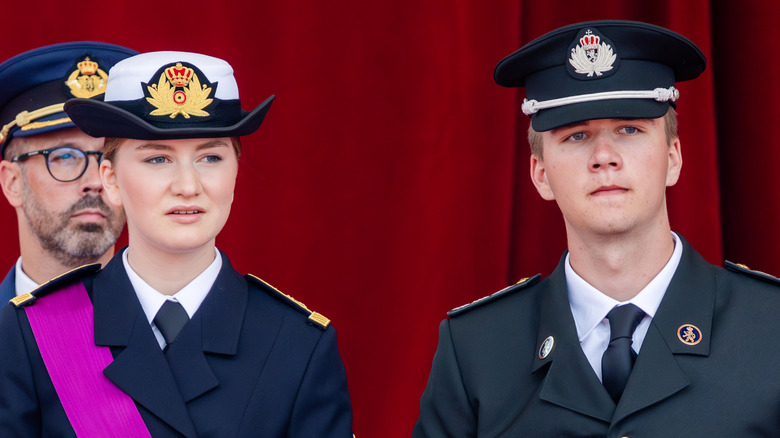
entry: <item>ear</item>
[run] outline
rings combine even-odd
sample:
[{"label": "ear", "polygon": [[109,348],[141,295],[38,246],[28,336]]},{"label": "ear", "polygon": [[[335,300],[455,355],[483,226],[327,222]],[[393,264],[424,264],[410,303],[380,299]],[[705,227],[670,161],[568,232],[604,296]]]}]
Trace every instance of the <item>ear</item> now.
[{"label": "ear", "polygon": [[532,181],[534,184],[541,197],[546,200],[554,200],[555,198],[554,194],[550,186],[547,176],[545,164],[542,158],[535,154],[532,154],[530,158],[530,173]]},{"label": "ear", "polygon": [[105,159],[101,162],[99,170],[101,181],[108,201],[113,205],[119,207],[123,206],[122,202],[116,174],[111,161]]},{"label": "ear", "polygon": [[2,187],[3,192],[10,205],[14,207],[21,207],[22,203],[23,184],[24,184],[20,165],[7,160],[2,160],[0,163],[0,184]]},{"label": "ear", "polygon": [[682,165],[682,159],[681,146],[679,138],[675,138],[669,146],[668,153],[668,165],[666,182],[666,186],[669,187],[675,185],[679,178]]}]

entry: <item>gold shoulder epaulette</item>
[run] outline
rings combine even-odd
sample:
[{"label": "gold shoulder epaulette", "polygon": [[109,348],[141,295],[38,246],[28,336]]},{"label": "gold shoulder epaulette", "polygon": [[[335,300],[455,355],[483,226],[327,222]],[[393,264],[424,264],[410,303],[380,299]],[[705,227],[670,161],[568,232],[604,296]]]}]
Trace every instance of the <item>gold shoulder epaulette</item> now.
[{"label": "gold shoulder epaulette", "polygon": [[497,292],[451,310],[446,314],[450,317],[453,317],[480,306],[516,291],[520,290],[537,283],[541,279],[541,274],[538,274],[532,277],[523,278],[515,284],[505,288]]},{"label": "gold shoulder epaulette", "polygon": [[780,285],[780,278],[764,272],[750,269],[744,264],[734,263],[727,260],[726,259],[725,264],[727,269],[731,271],[747,275],[756,278],[769,282],[773,284]]},{"label": "gold shoulder epaulette", "polygon": [[42,284],[31,292],[14,297],[9,302],[18,308],[32,305],[36,300],[49,293],[60,289],[76,280],[99,271],[102,266],[98,263],[81,266],[66,272]]},{"label": "gold shoulder epaulette", "polygon": [[35,296],[30,292],[14,297],[9,301],[16,307],[23,307],[27,305],[33,303],[31,302],[35,300]]},{"label": "gold shoulder epaulette", "polygon": [[284,293],[277,289],[273,286],[258,277],[247,273],[246,278],[250,281],[259,286],[265,291],[287,303],[307,316],[309,324],[310,324],[323,330],[327,328],[330,323],[329,319],[321,314],[310,310],[306,305],[291,296]]}]

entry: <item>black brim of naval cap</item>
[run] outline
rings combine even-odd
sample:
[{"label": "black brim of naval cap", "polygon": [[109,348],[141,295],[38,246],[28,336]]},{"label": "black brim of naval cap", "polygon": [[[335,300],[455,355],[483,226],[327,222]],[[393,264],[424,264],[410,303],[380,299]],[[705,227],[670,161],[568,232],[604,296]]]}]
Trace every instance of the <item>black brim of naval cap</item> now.
[{"label": "black brim of naval cap", "polygon": [[92,137],[107,137],[126,138],[142,140],[165,140],[199,138],[239,137],[254,133],[261,125],[275,97],[273,94],[251,111],[241,110],[239,119],[233,123],[225,126],[209,126],[205,124],[200,124],[177,128],[155,126],[131,112],[116,105],[117,101],[112,103],[87,99],[72,99],[65,103],[65,111],[74,123],[83,131]]},{"label": "black brim of naval cap", "polygon": [[[588,94],[613,91],[667,89],[677,82],[694,79],[706,69],[706,60],[700,49],[686,38],[672,31],[651,24],[629,21],[605,20],[572,24],[553,31],[534,40],[500,61],[494,70],[494,80],[500,85],[508,87],[525,87],[527,99],[541,101]],[[531,116],[533,128],[538,131],[545,131],[572,123],[601,118],[656,118],[664,115],[672,102],[663,102],[642,98],[608,99],[569,104],[540,110]],[[585,29],[591,29],[604,37],[618,57],[613,70],[602,75],[586,76],[572,73],[570,61],[572,47]]]}]

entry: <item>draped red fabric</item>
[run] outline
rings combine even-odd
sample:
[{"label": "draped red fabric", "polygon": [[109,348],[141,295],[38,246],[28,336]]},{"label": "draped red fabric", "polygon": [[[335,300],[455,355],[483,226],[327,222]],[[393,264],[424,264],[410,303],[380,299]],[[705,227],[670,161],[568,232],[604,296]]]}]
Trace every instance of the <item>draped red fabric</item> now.
[{"label": "draped red fabric", "polygon": [[724,253],[727,259],[744,263],[753,268],[780,275],[780,258],[777,253],[780,242],[780,208],[776,207],[780,195],[780,181],[776,167],[780,153],[777,140],[773,138],[771,129],[780,115],[778,104],[780,97],[780,57],[777,46],[777,24],[780,17],[780,3],[776,2],[751,0],[746,2],[719,2],[713,10],[712,41],[716,48],[713,72],[715,79],[716,119],[719,150],[719,176],[723,194],[721,198],[724,245]]},{"label": "draped red fabric", "polygon": [[[610,0],[587,4],[562,0],[534,1],[399,0],[392,2],[275,0],[171,3],[120,0],[100,5],[54,3],[33,6],[22,2],[5,4],[0,59],[38,46],[70,40],[102,40],[142,50],[192,50],[224,58],[234,66],[246,110],[273,94],[278,96],[260,132],[246,138],[232,215],[217,242],[240,272],[253,272],[333,320],[349,379],[357,437],[398,437],[410,435],[436,346],[437,326],[445,312],[535,273],[549,274],[567,245],[562,220],[555,204],[540,200],[528,178],[527,120],[518,110],[524,91],[499,87],[492,82],[493,67],[501,58],[537,36],[562,25],[591,19],[632,19],[666,26],[692,39],[708,55],[709,67],[700,79],[680,85],[679,119],[684,162],[681,181],[667,191],[672,228],[681,233],[713,264],[725,257],[780,273],[775,250],[780,234],[775,228],[780,209],[773,207],[780,185],[772,170],[777,154],[771,125],[778,116],[778,62],[774,28],[780,13],[773,0],[629,2]],[[0,265],[10,267],[18,255],[14,211],[0,207],[0,222],[7,229]]]}]

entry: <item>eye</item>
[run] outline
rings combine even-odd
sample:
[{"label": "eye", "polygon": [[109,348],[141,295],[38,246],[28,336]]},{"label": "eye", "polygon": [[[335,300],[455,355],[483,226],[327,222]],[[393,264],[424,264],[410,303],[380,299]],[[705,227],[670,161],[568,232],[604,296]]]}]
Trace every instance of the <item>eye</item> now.
[{"label": "eye", "polygon": [[166,157],[162,156],[156,156],[147,159],[144,161],[153,164],[164,164],[170,162]]},{"label": "eye", "polygon": [[634,126],[627,126],[620,128],[618,131],[618,133],[630,135],[633,135],[639,132],[638,128]]},{"label": "eye", "polygon": [[204,161],[208,163],[216,163],[222,161],[222,157],[218,155],[208,155],[204,157],[203,160]]},{"label": "eye", "polygon": [[583,132],[578,132],[571,135],[566,138],[567,141],[581,141],[586,139],[587,137],[585,133]]},{"label": "eye", "polygon": [[60,160],[65,161],[72,160],[74,156],[70,153],[64,153],[53,157],[53,160]]},{"label": "eye", "polygon": [[66,148],[59,148],[61,149],[54,150],[49,154],[48,158],[49,164],[62,165],[67,165],[76,161],[83,159],[83,154],[78,154],[74,149]]}]

